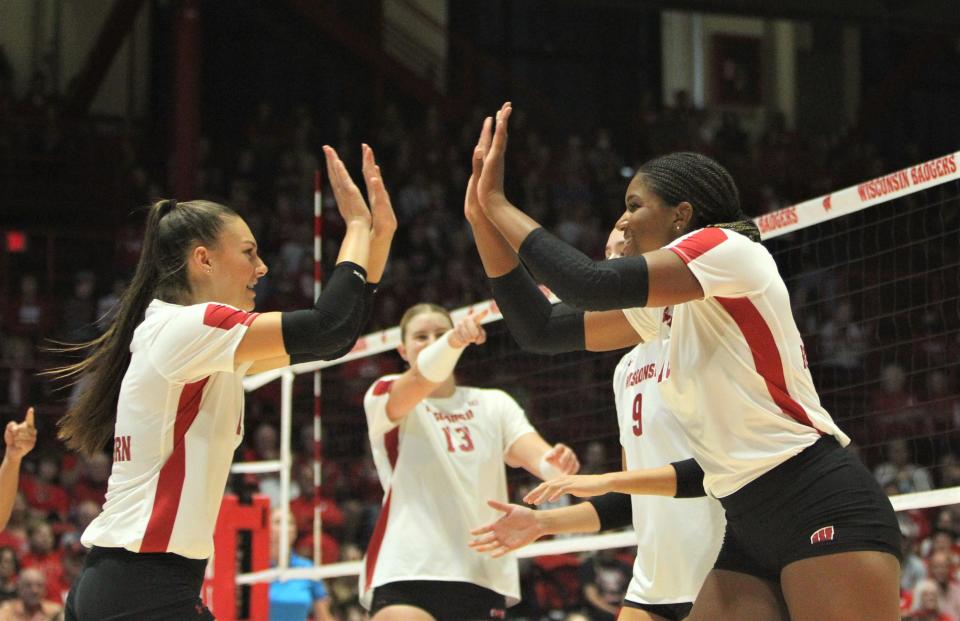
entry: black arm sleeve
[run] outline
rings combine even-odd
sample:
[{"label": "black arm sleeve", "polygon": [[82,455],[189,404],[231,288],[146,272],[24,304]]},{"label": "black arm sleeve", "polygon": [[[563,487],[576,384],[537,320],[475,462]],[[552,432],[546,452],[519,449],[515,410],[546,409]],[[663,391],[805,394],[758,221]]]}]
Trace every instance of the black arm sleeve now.
[{"label": "black arm sleeve", "polygon": [[596,262],[540,227],[531,232],[524,240],[519,249],[519,256],[537,280],[547,285],[560,299],[574,307],[586,310],[600,311],[646,306],[649,287],[646,260],[642,257],[626,257]]},{"label": "black arm sleeve", "polygon": [[357,312],[363,301],[366,282],[366,272],[360,265],[344,261],[337,265],[324,289],[312,309],[282,313],[281,322],[285,349],[290,355],[311,353],[323,357],[352,346],[358,337]]},{"label": "black arm sleeve", "polygon": [[321,360],[335,360],[349,353],[355,345],[355,341],[368,323],[373,311],[373,302],[379,283],[367,283],[364,293],[360,303],[360,307],[354,310],[354,321],[356,325],[352,328],[356,338],[339,350],[323,355],[311,353],[299,353],[290,355],[290,364],[296,364]]},{"label": "black arm sleeve", "polygon": [[703,483],[704,475],[704,471],[694,459],[691,458],[686,460],[670,463],[676,471],[677,479],[677,490],[675,496],[677,498],[693,498],[706,496]]},{"label": "black arm sleeve", "polygon": [[520,347],[527,351],[544,354],[552,354],[585,350],[584,313],[561,304],[553,305],[545,297],[524,267],[520,265],[512,271],[502,276],[489,279],[497,304],[512,335]]},{"label": "black arm sleeve", "polygon": [[591,498],[587,501],[593,505],[599,518],[601,531],[626,527],[632,525],[632,507],[630,495],[612,492]]}]

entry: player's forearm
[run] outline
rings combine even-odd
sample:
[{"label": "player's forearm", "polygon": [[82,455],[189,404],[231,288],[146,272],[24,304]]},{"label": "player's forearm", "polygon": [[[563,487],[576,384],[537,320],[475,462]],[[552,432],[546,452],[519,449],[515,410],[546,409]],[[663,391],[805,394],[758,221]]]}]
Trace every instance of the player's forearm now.
[{"label": "player's forearm", "polygon": [[673,497],[677,492],[677,471],[671,464],[660,467],[614,472],[603,475],[607,480],[607,490],[626,494],[668,496]]},{"label": "player's forearm", "polygon": [[5,528],[11,515],[17,492],[21,461],[20,459],[5,455],[0,466],[0,531]]},{"label": "player's forearm", "polygon": [[345,261],[352,262],[366,269],[370,261],[370,246],[371,232],[369,223],[365,223],[357,221],[348,223],[346,232],[340,246],[337,261],[338,264]]},{"label": "player's forearm", "polygon": [[536,511],[535,515],[544,535],[550,535],[574,533],[594,533],[600,531],[600,522],[594,507],[589,503],[580,503],[575,505],[554,509]]},{"label": "player's forearm", "polygon": [[388,260],[392,242],[393,235],[374,235],[371,240],[369,250],[368,281],[372,283],[380,283]]},{"label": "player's forearm", "polygon": [[495,278],[503,275],[513,270],[520,263],[516,254],[494,225],[486,216],[471,219],[470,223],[474,236],[475,242],[483,267],[488,278]]},{"label": "player's forearm", "polygon": [[488,202],[484,207],[484,211],[488,218],[495,226],[514,252],[518,252],[522,243],[530,233],[541,225],[511,203],[502,195],[488,197]]}]

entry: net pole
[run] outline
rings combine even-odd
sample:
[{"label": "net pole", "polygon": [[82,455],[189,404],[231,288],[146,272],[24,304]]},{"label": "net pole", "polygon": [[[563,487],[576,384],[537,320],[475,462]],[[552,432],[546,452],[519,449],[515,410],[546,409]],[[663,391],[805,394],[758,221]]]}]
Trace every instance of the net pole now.
[{"label": "net pole", "polygon": [[[320,499],[321,479],[321,419],[322,415],[321,392],[321,372],[318,368],[313,374],[313,482],[314,486],[313,495],[313,559],[315,565],[321,565],[321,538],[322,528]],[[323,230],[322,209],[322,170],[316,169],[314,177],[314,233],[313,238],[314,270],[314,299],[319,297],[322,285],[322,278],[321,255]]]}]

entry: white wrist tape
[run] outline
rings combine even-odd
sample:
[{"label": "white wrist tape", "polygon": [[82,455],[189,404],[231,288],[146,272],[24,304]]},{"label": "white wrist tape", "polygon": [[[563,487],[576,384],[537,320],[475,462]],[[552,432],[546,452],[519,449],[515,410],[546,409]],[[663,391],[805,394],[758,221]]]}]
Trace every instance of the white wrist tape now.
[{"label": "white wrist tape", "polygon": [[419,354],[417,360],[417,368],[422,376],[431,382],[440,383],[446,380],[452,373],[459,359],[465,348],[455,348],[449,345],[450,330],[439,339],[422,350]]},{"label": "white wrist tape", "polygon": [[546,455],[550,453],[548,450],[541,459],[539,463],[539,470],[541,475],[541,479],[547,481],[563,476],[563,472],[547,461]]}]

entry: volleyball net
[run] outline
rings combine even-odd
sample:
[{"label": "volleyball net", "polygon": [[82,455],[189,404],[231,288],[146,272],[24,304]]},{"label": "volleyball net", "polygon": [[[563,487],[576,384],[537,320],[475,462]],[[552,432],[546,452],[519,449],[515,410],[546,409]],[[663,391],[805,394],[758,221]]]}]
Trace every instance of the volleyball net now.
[{"label": "volleyball net", "polygon": [[[960,357],[960,173],[957,168],[960,151],[761,216],[756,220],[791,293],[794,315],[805,341],[810,367],[824,406],[851,436],[863,462],[879,477],[897,509],[921,520],[936,508],[960,503],[960,395],[956,362]],[[274,472],[279,476],[279,504],[289,503],[295,461],[291,448],[301,421],[308,421],[312,411],[309,374],[324,370],[324,493],[344,509],[345,520],[324,528],[340,546],[341,556],[354,557],[366,545],[379,503],[379,483],[371,468],[362,394],[378,376],[403,369],[395,349],[400,343],[399,326],[363,336],[351,353],[336,361],[303,364],[246,378],[247,392],[280,389],[281,454],[279,461],[234,464],[234,472],[251,475]],[[613,370],[624,352],[571,354],[548,357],[522,352],[509,336],[493,301],[484,300],[452,312],[454,319],[487,309],[488,343],[467,350],[456,370],[460,384],[503,388],[521,404],[534,426],[549,442],[563,442],[574,448],[587,471],[600,472],[619,469],[620,453],[611,384]],[[632,531],[541,541],[519,551],[521,559],[633,546]],[[338,560],[310,568],[288,569],[283,532],[279,567],[236,577],[238,585],[293,578],[330,578],[356,576],[361,566],[357,560]],[[519,499],[534,481],[527,473],[510,469],[511,499]]]}]

